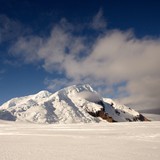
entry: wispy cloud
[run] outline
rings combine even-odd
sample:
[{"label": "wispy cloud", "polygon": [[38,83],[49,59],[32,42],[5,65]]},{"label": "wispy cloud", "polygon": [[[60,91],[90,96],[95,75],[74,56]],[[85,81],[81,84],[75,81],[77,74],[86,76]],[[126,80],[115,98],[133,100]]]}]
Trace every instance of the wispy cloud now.
[{"label": "wispy cloud", "polygon": [[30,29],[25,27],[25,30],[24,27],[18,20],[15,20],[11,19],[5,15],[0,15],[0,43],[5,42],[12,41],[16,39],[18,37],[25,34],[26,32],[27,34],[30,30]]},{"label": "wispy cloud", "polygon": [[3,77],[3,74],[7,71],[4,69],[0,69],[0,81]]},{"label": "wispy cloud", "polygon": [[[105,30],[104,34],[98,36],[92,43],[88,43],[89,40],[87,36],[81,36],[77,34],[73,34],[77,27],[69,23],[64,18],[59,23],[54,26],[49,37],[32,36],[26,36],[20,37],[10,49],[10,52],[15,56],[23,58],[25,63],[40,63],[46,71],[53,73],[56,71],[64,74],[66,79],[56,80],[46,80],[45,82],[50,90],[56,88],[55,84],[65,86],[65,84],[80,83],[86,82],[91,84],[106,94],[116,95],[123,103],[136,105],[140,108],[155,108],[159,107],[160,101],[159,95],[160,93],[160,65],[159,61],[160,57],[159,50],[160,52],[160,39],[145,37],[141,39],[137,38],[132,30],[125,31],[117,30]],[[94,27],[98,29],[106,27],[106,22],[100,17],[103,17],[101,9],[94,18],[92,23]],[[104,24],[99,26],[98,24]]]},{"label": "wispy cloud", "polygon": [[107,25],[107,23],[103,16],[103,11],[104,10],[100,9],[97,14],[93,17],[93,19],[91,23],[91,28],[96,29],[94,30],[98,30],[105,29]]},{"label": "wispy cloud", "polygon": [[0,74],[3,74],[7,71],[5,69],[0,69]]}]

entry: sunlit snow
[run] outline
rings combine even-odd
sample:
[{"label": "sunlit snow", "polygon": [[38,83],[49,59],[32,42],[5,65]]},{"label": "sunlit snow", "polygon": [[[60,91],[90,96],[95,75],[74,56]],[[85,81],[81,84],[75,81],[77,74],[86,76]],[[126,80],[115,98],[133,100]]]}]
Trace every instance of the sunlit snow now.
[{"label": "sunlit snow", "polygon": [[139,119],[137,118],[140,114],[132,109],[118,103],[110,99],[101,97],[97,92],[93,90],[91,86],[87,84],[83,85],[73,85],[58,91],[54,93],[50,93],[47,91],[41,91],[36,94],[18,98],[14,98],[3,104],[0,108],[0,119],[7,120],[12,120],[29,122],[38,123],[83,123],[97,122],[104,121],[104,118],[103,119],[96,115],[98,112],[102,111],[104,116],[104,112],[115,121],[121,122],[130,121],[138,121]]},{"label": "sunlit snow", "polygon": [[53,124],[47,125],[18,123],[12,122],[0,121],[0,145],[1,143],[0,152],[0,159],[3,160],[65,160],[134,160],[159,160],[160,156],[160,122],[139,122],[131,123],[127,122],[119,123],[108,123],[76,124]]}]

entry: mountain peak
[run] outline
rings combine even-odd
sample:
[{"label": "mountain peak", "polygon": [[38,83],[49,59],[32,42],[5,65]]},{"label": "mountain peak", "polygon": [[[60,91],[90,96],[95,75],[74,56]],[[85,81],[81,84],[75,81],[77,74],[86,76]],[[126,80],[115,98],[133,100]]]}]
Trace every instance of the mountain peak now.
[{"label": "mountain peak", "polygon": [[72,92],[72,94],[81,92],[85,91],[94,92],[93,88],[88,84],[79,84],[75,85],[69,86],[58,91],[56,92],[66,92],[67,94],[71,94]]},{"label": "mountain peak", "polygon": [[41,90],[43,91],[38,92],[35,97],[38,98],[44,98],[48,97],[53,93],[50,93],[50,92],[46,90]]},{"label": "mountain peak", "polygon": [[113,122],[136,121],[143,121],[147,119],[137,112],[131,109],[126,106],[118,104],[115,102],[102,97],[95,91],[93,89],[89,84],[81,84],[77,85],[70,86],[60,90],[53,94],[47,91],[41,91],[34,95],[27,96],[13,99],[7,102],[1,106],[0,111],[0,119],[9,120],[24,121],[36,123],[80,123],[97,122],[106,121]]}]

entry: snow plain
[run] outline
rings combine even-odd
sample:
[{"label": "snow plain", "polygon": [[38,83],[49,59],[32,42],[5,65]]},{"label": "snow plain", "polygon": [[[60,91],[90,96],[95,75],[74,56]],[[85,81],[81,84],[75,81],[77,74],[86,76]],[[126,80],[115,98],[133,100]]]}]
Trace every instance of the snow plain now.
[{"label": "snow plain", "polygon": [[38,124],[19,123],[4,121],[0,121],[0,159],[3,160],[70,160],[135,160],[160,160],[160,122],[136,122],[128,123],[130,122],[114,123],[101,123],[79,124],[50,124],[46,125]]}]

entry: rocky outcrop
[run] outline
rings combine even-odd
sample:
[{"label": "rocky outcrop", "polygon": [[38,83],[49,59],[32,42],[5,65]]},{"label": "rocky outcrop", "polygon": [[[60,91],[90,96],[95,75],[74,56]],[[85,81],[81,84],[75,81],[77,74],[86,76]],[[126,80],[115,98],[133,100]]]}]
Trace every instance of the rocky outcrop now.
[{"label": "rocky outcrop", "polygon": [[98,112],[98,117],[100,117],[105,120],[109,122],[118,122],[116,121],[105,112],[102,110]]},{"label": "rocky outcrop", "polygon": [[0,119],[2,120],[15,121],[16,119],[16,117],[12,115],[9,111],[5,110],[0,110]]},{"label": "rocky outcrop", "polygon": [[139,121],[137,120],[142,121],[151,121],[145,117],[141,114],[137,115],[139,116],[134,117],[134,121]]},{"label": "rocky outcrop", "polygon": [[[101,100],[95,103],[101,106],[103,106],[101,107],[103,108],[95,113],[91,112],[87,112],[91,115],[95,117],[99,117],[109,122],[117,122],[113,117],[108,114],[110,113],[107,113],[106,107],[106,103],[109,109],[109,106],[117,116],[121,116],[122,113],[125,114],[125,111],[123,110],[121,111],[115,108],[114,109],[114,104],[112,101],[110,104],[105,102],[102,101],[104,100]],[[141,114],[138,114],[138,115],[131,118],[125,118],[125,120],[129,122],[138,121],[151,121],[149,120]],[[131,107],[130,109],[129,107],[128,109],[132,111]]]},{"label": "rocky outcrop", "polygon": [[99,117],[103,119],[104,120],[108,121],[109,122],[116,122],[113,118],[108,115],[104,110],[101,110],[95,113],[93,112],[88,112],[91,116],[95,117]]}]

